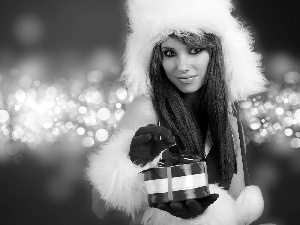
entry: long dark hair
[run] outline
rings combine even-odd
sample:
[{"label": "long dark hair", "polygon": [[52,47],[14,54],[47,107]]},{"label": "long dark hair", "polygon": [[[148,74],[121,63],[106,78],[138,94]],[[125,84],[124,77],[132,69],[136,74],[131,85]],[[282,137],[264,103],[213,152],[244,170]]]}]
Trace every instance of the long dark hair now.
[{"label": "long dark hair", "polygon": [[[204,148],[205,144],[204,141],[206,134],[205,130],[199,128],[203,126],[203,121],[209,128],[214,148],[219,150],[220,156],[220,168],[221,180],[220,185],[228,190],[234,173],[236,170],[236,157],[232,135],[231,127],[228,118],[228,93],[225,79],[224,68],[224,61],[220,39],[216,35],[204,33],[202,35],[190,34],[183,35],[172,34],[170,36],[179,40],[190,48],[207,48],[210,52],[210,60],[207,68],[207,72],[203,86],[199,89],[199,98],[201,98],[199,108],[199,112],[202,116],[193,115],[191,110],[183,98],[183,94],[168,79],[162,66],[162,53],[160,47],[160,43],[156,45],[153,50],[149,67],[150,79],[153,91],[153,104],[159,119],[166,122],[174,133],[179,136],[185,148],[189,150],[192,155],[197,155],[202,157],[206,157]],[[203,120],[204,116],[208,119]]]}]

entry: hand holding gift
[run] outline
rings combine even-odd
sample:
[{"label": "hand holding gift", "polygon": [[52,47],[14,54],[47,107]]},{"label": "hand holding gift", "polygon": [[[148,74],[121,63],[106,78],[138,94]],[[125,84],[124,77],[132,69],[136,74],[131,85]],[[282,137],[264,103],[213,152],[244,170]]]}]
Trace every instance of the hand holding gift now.
[{"label": "hand holding gift", "polygon": [[194,199],[190,199],[178,202],[179,201],[175,201],[167,203],[154,204],[150,204],[150,207],[157,208],[161,210],[165,211],[171,214],[171,215],[179,217],[183,219],[189,219],[194,218],[200,215],[206,210],[208,206],[212,204],[218,199],[219,195],[217,194],[211,194],[207,196],[202,198]]},{"label": "hand holding gift", "polygon": [[[177,147],[175,142],[175,145],[171,146],[164,153],[164,157],[158,162],[157,166],[146,171],[144,171],[144,179],[148,195],[149,206],[155,208],[165,211],[174,216],[184,219],[189,219],[194,218],[200,215],[212,204],[218,199],[219,195],[217,194],[210,194],[208,184],[207,169],[206,162],[200,158],[195,156],[191,156],[189,150],[181,151]],[[180,152],[179,154],[171,154],[172,151]]]},{"label": "hand holding gift", "polygon": [[129,155],[131,160],[134,164],[143,166],[155,159],[161,152],[167,149],[171,146],[175,144],[175,139],[169,130],[163,127],[151,124],[150,124],[145,127],[142,127],[137,130],[131,142]]}]

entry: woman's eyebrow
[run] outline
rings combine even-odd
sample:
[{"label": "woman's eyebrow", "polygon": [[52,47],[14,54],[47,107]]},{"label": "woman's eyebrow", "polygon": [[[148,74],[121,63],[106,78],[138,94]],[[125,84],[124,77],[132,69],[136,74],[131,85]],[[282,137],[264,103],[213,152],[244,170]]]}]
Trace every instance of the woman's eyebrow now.
[{"label": "woman's eyebrow", "polygon": [[164,46],[162,47],[161,48],[161,49],[170,50],[174,50],[174,48],[165,46]]}]

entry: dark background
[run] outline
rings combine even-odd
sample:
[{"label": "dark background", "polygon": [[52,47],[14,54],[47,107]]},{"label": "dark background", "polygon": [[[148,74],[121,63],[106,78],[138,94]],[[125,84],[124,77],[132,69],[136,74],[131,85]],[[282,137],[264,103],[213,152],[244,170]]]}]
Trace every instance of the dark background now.
[{"label": "dark background", "polygon": [[[22,48],[19,42],[13,34],[13,28],[22,15],[31,14],[37,15],[42,21],[46,29],[39,46],[51,50],[59,50],[70,47],[75,47],[84,50],[90,49],[96,46],[101,45],[114,44],[118,43],[122,46],[120,34],[124,34],[126,30],[125,24],[127,23],[124,11],[122,0],[51,0],[45,0],[41,1],[33,0],[22,1],[18,0],[13,0],[9,1],[1,1],[0,6],[0,31],[1,35],[0,46],[17,49]],[[298,43],[299,39],[299,6],[298,1],[294,0],[279,1],[265,0],[235,0],[236,9],[235,14],[252,27],[256,38],[259,44],[259,48],[267,52],[272,52],[278,50],[285,50],[299,55],[300,47]]]}]

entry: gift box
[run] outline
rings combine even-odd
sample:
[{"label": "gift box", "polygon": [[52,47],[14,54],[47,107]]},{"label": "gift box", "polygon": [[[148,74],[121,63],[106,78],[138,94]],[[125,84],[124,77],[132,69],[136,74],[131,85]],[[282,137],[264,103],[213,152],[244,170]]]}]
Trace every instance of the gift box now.
[{"label": "gift box", "polygon": [[201,198],[208,196],[210,194],[209,189],[208,183],[207,168],[205,161],[200,161],[187,164],[180,164],[164,167],[159,167],[152,168],[144,172],[144,179],[146,188],[148,195],[148,203],[165,203],[173,201],[184,201],[182,200]]}]

